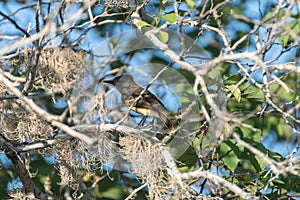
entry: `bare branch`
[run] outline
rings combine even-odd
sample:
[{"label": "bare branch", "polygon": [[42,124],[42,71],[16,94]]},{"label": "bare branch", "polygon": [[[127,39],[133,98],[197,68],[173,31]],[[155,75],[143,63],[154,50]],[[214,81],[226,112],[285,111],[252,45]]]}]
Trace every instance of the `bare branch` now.
[{"label": "bare branch", "polygon": [[246,192],[235,184],[230,182],[219,176],[208,171],[204,171],[201,169],[191,172],[181,174],[182,179],[185,179],[202,178],[200,177],[205,178],[212,181],[216,184],[220,186],[223,186],[227,188],[231,191],[233,192],[241,198],[244,199],[259,199],[259,197],[256,197]]}]

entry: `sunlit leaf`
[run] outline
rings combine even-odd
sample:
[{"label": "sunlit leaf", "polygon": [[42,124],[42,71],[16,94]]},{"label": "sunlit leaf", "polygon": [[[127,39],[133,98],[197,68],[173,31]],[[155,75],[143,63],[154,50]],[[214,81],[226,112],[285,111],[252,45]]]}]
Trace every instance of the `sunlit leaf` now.
[{"label": "sunlit leaf", "polygon": [[264,18],[263,21],[267,21],[268,23],[272,23],[276,21],[277,20],[283,19],[281,18],[285,15],[286,11],[282,10],[280,10],[278,14],[278,18],[276,17],[274,17],[274,11],[272,12],[267,13]]},{"label": "sunlit leaf", "polygon": [[192,0],[186,0],[186,2],[187,6],[191,9],[193,9],[195,5],[195,2]]},{"label": "sunlit leaf", "polygon": [[138,21],[135,25],[139,27],[149,26],[153,26],[148,23],[144,21]]},{"label": "sunlit leaf", "polygon": [[171,22],[171,24],[176,22],[177,20],[176,14],[174,13],[168,13],[170,14],[163,15],[162,18],[169,22],[170,24]]},{"label": "sunlit leaf", "polygon": [[163,19],[167,21],[172,24],[176,22],[177,20],[176,14],[174,13],[169,13],[164,15],[158,14],[154,15],[155,18],[159,19]]},{"label": "sunlit leaf", "polygon": [[[235,90],[234,89],[235,87],[235,85],[227,85],[226,87],[231,93],[232,91],[234,96],[237,101],[240,102],[241,98],[241,92],[239,88],[236,88]],[[233,91],[233,90],[235,91],[233,92]]]},{"label": "sunlit leaf", "polygon": [[169,39],[169,34],[168,33],[164,31],[160,31],[159,34],[159,38],[162,42],[167,43]]}]

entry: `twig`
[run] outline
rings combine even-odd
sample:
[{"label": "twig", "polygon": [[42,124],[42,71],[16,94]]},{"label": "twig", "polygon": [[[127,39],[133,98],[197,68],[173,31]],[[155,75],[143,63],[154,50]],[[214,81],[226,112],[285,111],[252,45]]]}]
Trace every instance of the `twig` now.
[{"label": "twig", "polygon": [[219,176],[208,171],[204,171],[201,169],[191,172],[181,174],[182,179],[186,179],[201,178],[201,177],[212,181],[216,184],[221,185],[219,186],[224,186],[234,193],[240,197],[244,199],[258,200],[259,198],[246,192],[235,184],[230,182]]},{"label": "twig", "polygon": [[30,35],[26,30],[19,26],[16,22],[17,21],[12,19],[7,15],[6,15],[2,12],[0,10],[0,15],[2,16],[8,20],[19,30],[28,38],[30,37]]},{"label": "twig", "polygon": [[16,171],[19,176],[24,188],[23,189],[26,194],[30,194],[30,193],[34,194],[35,198],[41,199],[45,199],[46,197],[46,195],[41,192],[39,188],[35,185],[31,178],[30,172],[29,172],[24,163],[22,159],[18,154],[15,148],[5,139],[0,135],[0,144],[1,148],[3,148],[5,153],[9,159],[11,159],[12,162]]},{"label": "twig", "polygon": [[133,190],[133,192],[124,200],[129,200],[138,192],[148,185],[148,183],[144,183],[144,184],[137,188]]}]

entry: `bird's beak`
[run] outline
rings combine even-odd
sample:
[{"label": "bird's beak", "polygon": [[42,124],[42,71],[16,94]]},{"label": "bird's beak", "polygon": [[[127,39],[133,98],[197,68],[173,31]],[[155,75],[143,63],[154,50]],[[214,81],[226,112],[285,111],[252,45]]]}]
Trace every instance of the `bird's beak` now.
[{"label": "bird's beak", "polygon": [[103,82],[105,83],[114,84],[114,80],[104,80]]},{"label": "bird's beak", "polygon": [[103,82],[111,84],[116,85],[119,80],[123,77],[123,75],[119,75],[121,76],[118,76],[111,80],[104,80]]}]

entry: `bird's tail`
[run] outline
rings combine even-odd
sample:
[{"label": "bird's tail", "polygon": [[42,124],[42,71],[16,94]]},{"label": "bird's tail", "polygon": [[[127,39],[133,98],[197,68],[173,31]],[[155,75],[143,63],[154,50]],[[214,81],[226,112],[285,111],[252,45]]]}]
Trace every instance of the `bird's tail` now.
[{"label": "bird's tail", "polygon": [[159,117],[164,123],[168,128],[168,129],[173,130],[175,129],[175,127],[172,121],[168,118],[166,113],[164,112],[159,112]]}]

